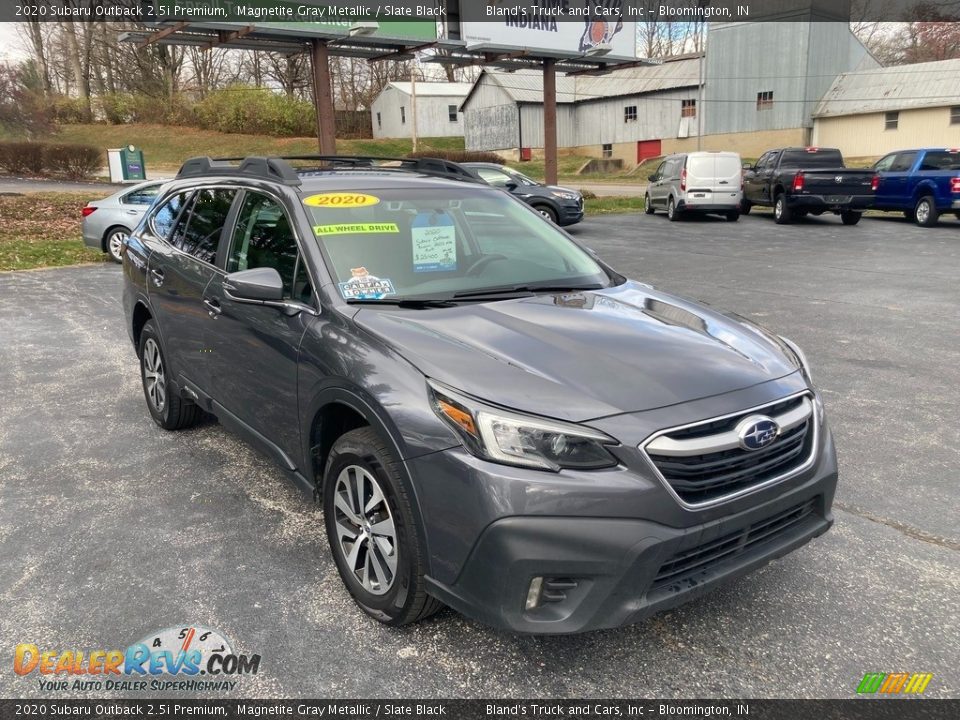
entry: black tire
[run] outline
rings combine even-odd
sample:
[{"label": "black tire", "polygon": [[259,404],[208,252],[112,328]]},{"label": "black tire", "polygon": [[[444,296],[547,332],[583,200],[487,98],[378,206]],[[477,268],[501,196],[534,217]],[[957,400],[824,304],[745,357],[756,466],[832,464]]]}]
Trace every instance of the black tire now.
[{"label": "black tire", "polygon": [[551,206],[544,204],[539,204],[531,206],[540,214],[554,224],[558,224],[558,216],[556,211]]},{"label": "black tire", "polygon": [[649,194],[645,194],[645,205],[644,210],[645,214],[650,215],[655,214],[655,209],[650,198]]},{"label": "black tire", "polygon": [[725,214],[727,221],[732,222],[736,222],[739,220],[740,214],[738,211],[730,211]]},{"label": "black tire", "polygon": [[676,207],[675,202],[673,197],[668,198],[667,211],[667,217],[671,222],[675,222],[679,220],[681,214]]},{"label": "black tire", "polygon": [[130,231],[128,228],[121,226],[111,226],[104,234],[102,244],[104,252],[116,263],[122,263],[122,258],[121,249],[118,243],[119,239],[124,238],[129,235]]},{"label": "black tire", "polygon": [[958,211],[954,213],[955,217],[959,220],[960,220],[960,211]]},{"label": "black tire", "polygon": [[774,203],[774,219],[777,224],[788,224],[792,222],[793,214],[790,208],[787,204],[784,194],[781,193],[776,196]]},{"label": "black tire", "polygon": [[845,211],[840,214],[842,223],[849,226],[856,225],[860,220],[862,216],[862,212],[850,211]]},{"label": "black tire", "polygon": [[[139,350],[141,379],[146,403],[151,416],[158,426],[166,430],[181,430],[194,425],[202,415],[200,408],[188,400],[180,398],[175,388],[171,385],[168,374],[168,367],[162,344],[156,330],[153,320],[148,320],[141,331]],[[156,382],[152,386],[148,385],[149,374],[154,374]],[[159,374],[155,364],[159,360]],[[162,401],[157,401],[162,394]]]},{"label": "black tire", "polygon": [[[440,610],[444,604],[427,594],[425,580],[426,560],[409,497],[400,473],[401,464],[388,446],[372,428],[364,427],[347,432],[334,443],[324,470],[323,501],[325,524],[332,554],[343,582],[359,607],[366,613],[380,622],[392,626],[400,626],[420,621]],[[372,526],[381,524],[385,518],[392,521],[395,541],[392,545],[396,568],[389,585],[382,593],[370,592],[349,565],[347,551],[341,543],[338,526],[358,529],[356,543],[366,543],[357,551],[355,563],[364,554],[364,573],[372,551],[379,566],[384,571],[385,555],[380,544],[367,534]],[[369,518],[363,509],[366,527],[352,522],[342,509],[344,502],[366,509],[370,502],[366,494],[358,504],[343,494],[338,505],[338,480],[344,472],[348,484],[351,477],[361,477],[360,469],[376,481],[384,500],[373,507]],[[371,489],[370,479],[364,479],[366,489]]]},{"label": "black tire", "polygon": [[924,227],[933,227],[938,223],[939,213],[936,207],[935,200],[932,196],[922,196],[917,202],[914,208],[914,219],[917,224]]},{"label": "black tire", "polygon": [[743,199],[740,206],[740,211],[739,211],[741,215],[749,215],[752,209],[753,205],[749,200]]}]

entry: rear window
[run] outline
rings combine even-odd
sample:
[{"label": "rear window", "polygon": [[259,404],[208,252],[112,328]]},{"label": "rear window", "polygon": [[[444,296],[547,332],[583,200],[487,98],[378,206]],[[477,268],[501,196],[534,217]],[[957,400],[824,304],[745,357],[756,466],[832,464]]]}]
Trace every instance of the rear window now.
[{"label": "rear window", "polygon": [[960,152],[936,151],[927,152],[919,168],[922,171],[949,171],[960,170]]},{"label": "rear window", "polygon": [[713,177],[716,169],[716,158],[709,156],[690,156],[687,161],[687,169],[689,174],[699,177]]},{"label": "rear window", "polygon": [[790,150],[784,151],[780,167],[785,169],[796,168],[835,168],[844,166],[841,151],[834,149],[819,149],[815,151],[801,150]]}]

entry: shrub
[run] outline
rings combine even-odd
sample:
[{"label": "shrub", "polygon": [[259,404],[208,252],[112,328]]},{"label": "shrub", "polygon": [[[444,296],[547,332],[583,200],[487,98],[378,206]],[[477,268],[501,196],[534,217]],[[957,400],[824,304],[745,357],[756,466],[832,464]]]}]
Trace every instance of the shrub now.
[{"label": "shrub", "polygon": [[61,124],[82,123],[90,121],[86,103],[80,98],[75,98],[63,95],[58,95],[47,101],[50,113],[54,121]]},{"label": "shrub", "polygon": [[13,175],[42,175],[44,168],[44,144],[35,142],[0,142],[0,168]]},{"label": "shrub", "polygon": [[443,159],[455,162],[481,162],[494,163],[502,165],[506,163],[505,159],[495,153],[482,151],[454,150],[439,150],[422,150],[415,152],[408,153],[408,157],[430,157]]},{"label": "shrub", "polygon": [[45,164],[48,170],[56,174],[60,174],[70,179],[84,179],[91,176],[102,167],[103,158],[100,150],[92,146],[77,144],[47,144],[44,149]]},{"label": "shrub", "polygon": [[267,89],[242,86],[237,85],[213,92],[194,106],[197,124],[202,128],[228,133],[265,134],[277,136],[303,136],[315,133],[315,117],[312,103],[272,92]]}]

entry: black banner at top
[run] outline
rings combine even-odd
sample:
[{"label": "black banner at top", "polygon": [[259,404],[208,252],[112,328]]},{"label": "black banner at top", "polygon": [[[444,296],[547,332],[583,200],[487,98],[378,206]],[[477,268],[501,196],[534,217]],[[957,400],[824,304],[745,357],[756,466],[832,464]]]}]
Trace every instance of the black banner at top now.
[{"label": "black banner at top", "polygon": [[455,22],[511,21],[516,22],[583,22],[587,20],[647,23],[652,22],[806,21],[960,21],[960,0],[4,0],[0,6],[0,22],[46,21],[151,22],[174,20],[189,22],[377,22],[382,23],[420,21]]}]

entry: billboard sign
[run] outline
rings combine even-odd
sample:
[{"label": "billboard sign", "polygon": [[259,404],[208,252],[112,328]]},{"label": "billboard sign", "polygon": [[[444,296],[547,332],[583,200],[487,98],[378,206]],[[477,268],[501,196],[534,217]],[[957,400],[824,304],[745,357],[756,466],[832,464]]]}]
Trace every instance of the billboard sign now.
[{"label": "billboard sign", "polygon": [[[604,15],[598,11],[607,5],[603,0],[569,0],[564,18],[559,20],[553,16],[528,12],[535,8],[525,8],[529,14],[508,15],[497,21],[483,22],[461,21],[461,37],[469,49],[490,50],[529,49],[532,54],[561,58],[584,56],[604,57],[613,60],[632,60],[636,58],[636,22],[623,22],[618,15]],[[582,17],[582,22],[570,17]],[[582,16],[577,9],[582,8]],[[491,11],[497,8],[488,6]]]}]

